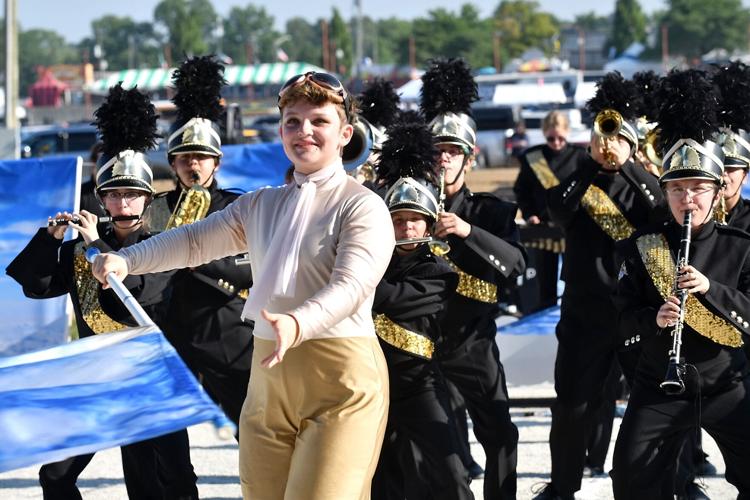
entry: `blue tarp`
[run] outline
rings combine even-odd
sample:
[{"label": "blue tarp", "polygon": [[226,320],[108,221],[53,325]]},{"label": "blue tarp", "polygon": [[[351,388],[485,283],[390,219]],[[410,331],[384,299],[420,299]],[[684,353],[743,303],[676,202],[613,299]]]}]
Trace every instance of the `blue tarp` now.
[{"label": "blue tarp", "polygon": [[263,144],[223,146],[222,150],[224,154],[217,176],[218,183],[223,188],[233,188],[248,192],[267,186],[276,186],[284,184],[284,173],[291,164],[285,154],[281,143],[263,143]]},{"label": "blue tarp", "polygon": [[556,326],[560,318],[560,306],[554,306],[523,317],[517,321],[497,328],[497,333],[503,335],[554,335]]},{"label": "blue tarp", "polygon": [[0,472],[36,464],[47,463],[82,454],[131,443],[172,432],[202,422],[211,421],[219,428],[228,428],[233,432],[234,426],[210,399],[161,332],[153,326],[90,337],[42,351],[0,359]]}]

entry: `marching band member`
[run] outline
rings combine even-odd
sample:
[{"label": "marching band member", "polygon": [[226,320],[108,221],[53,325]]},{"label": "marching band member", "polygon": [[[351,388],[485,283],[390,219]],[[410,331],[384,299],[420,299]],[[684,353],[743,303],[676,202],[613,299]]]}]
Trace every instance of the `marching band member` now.
[{"label": "marching band member", "polygon": [[110,271],[120,276],[201,265],[226,256],[248,251],[255,280],[242,316],[255,320],[253,361],[249,388],[240,419],[240,479],[244,498],[271,498],[368,499],[386,424],[388,404],[388,373],[370,314],[375,289],[390,261],[395,241],[389,214],[381,198],[346,174],[341,161],[342,148],[352,137],[353,106],[348,92],[337,79],[328,73],[309,72],[292,77],[279,92],[280,130],[285,153],[295,166],[295,184],[262,189],[244,195],[224,209],[200,221],[168,231],[118,253],[99,255],[93,266],[95,275],[102,280]]},{"label": "marching band member", "polygon": [[565,231],[566,249],[562,275],[566,285],[561,304],[561,316],[556,331],[558,346],[555,368],[555,388],[557,397],[552,407],[552,421],[550,433],[551,482],[537,495],[537,499],[574,498],[574,493],[580,489],[585,462],[587,441],[599,411],[611,395],[605,382],[617,368],[616,353],[618,347],[615,326],[611,323],[616,311],[612,298],[618,270],[615,260],[615,243],[629,236],[637,228],[648,222],[661,196],[656,178],[641,168],[634,165],[631,159],[637,144],[636,131],[630,122],[636,115],[638,97],[634,84],[625,81],[618,73],[610,73],[599,82],[596,94],[587,106],[597,117],[595,128],[601,132],[591,134],[590,157],[583,160],[572,174],[548,191],[550,217]]},{"label": "marching band member", "polygon": [[666,194],[671,216],[668,221],[641,229],[617,248],[624,258],[617,285],[618,326],[622,336],[642,347],[628,406],[615,445],[612,475],[615,499],[672,499],[674,494],[676,458],[689,433],[705,429],[715,439],[726,463],[726,479],[740,490],[738,498],[750,497],[750,430],[746,424],[750,416],[750,382],[747,359],[740,347],[749,327],[742,313],[750,309],[750,235],[731,227],[715,224],[713,210],[721,198],[724,152],[714,141],[719,130],[717,101],[711,83],[701,70],[674,71],[665,78],[659,92],[664,100],[659,112],[660,149],[663,153],[665,171],[659,180]]},{"label": "marching band member", "polygon": [[[547,190],[553,187],[572,173],[576,166],[587,153],[583,148],[568,143],[567,138],[570,132],[570,125],[567,116],[556,109],[546,115],[542,124],[542,129],[546,143],[528,148],[520,157],[520,169],[513,190],[523,218],[529,226],[547,226],[551,224],[547,204]],[[557,305],[557,293],[559,250],[527,248],[529,256],[529,267],[536,268],[536,279],[538,283],[538,294],[532,302],[532,308],[521,312],[527,313]],[[554,235],[555,229],[550,228],[550,232]]]},{"label": "marching band member", "polygon": [[[243,254],[223,258],[201,265],[180,270],[173,276],[173,287],[166,320],[164,324],[165,333],[182,358],[199,379],[209,395],[237,425],[248,386],[253,345],[252,322],[242,321],[241,314],[252,279],[251,267]],[[219,169],[222,154],[218,122],[221,113],[220,90],[224,82],[222,65],[209,56],[188,58],[174,73],[174,83],[177,91],[173,100],[179,112],[168,141],[168,160],[177,177],[176,189],[157,198],[151,209],[152,220],[168,221],[173,213],[171,227],[189,223],[224,208],[237,199],[239,194],[218,187],[215,175]]]},{"label": "marching band member", "polygon": [[[126,328],[122,314],[125,309],[111,290],[102,291],[85,258],[85,248],[92,246],[104,252],[117,250],[148,238],[142,217],[153,196],[152,172],[142,153],[154,146],[156,137],[156,115],[149,98],[135,89],[125,91],[119,85],[110,89],[107,99],[95,113],[97,124],[103,139],[103,152],[96,177],[96,193],[108,214],[115,219],[111,224],[97,226],[98,217],[82,209],[78,214],[56,213],[54,220],[64,222],[41,229],[5,271],[22,285],[25,296],[32,298],[47,298],[69,294],[72,300],[78,333],[81,338]],[[135,499],[198,498],[196,479],[190,460],[187,431],[183,430],[171,434],[121,447],[125,483],[129,497]],[[78,477],[93,457],[93,453],[42,466],[39,475],[45,500],[54,499],[81,499],[76,483]],[[130,276],[123,282],[158,325],[163,325],[165,296],[169,286],[170,274],[148,274],[139,276]],[[70,227],[80,232],[77,239],[63,243],[64,232]]]},{"label": "marching band member", "polygon": [[476,126],[469,114],[469,105],[477,96],[476,85],[465,62],[457,59],[435,60],[423,76],[422,111],[433,133],[438,151],[434,170],[436,177],[444,179],[445,210],[439,210],[433,236],[448,243],[451,249],[445,257],[450,265],[459,275],[458,291],[445,305],[441,320],[443,337],[438,345],[435,356],[446,379],[455,386],[463,398],[474,425],[474,433],[485,451],[484,499],[515,499],[518,431],[510,418],[505,375],[495,340],[496,328],[494,320],[499,313],[498,290],[512,282],[525,268],[525,254],[519,242],[518,229],[514,221],[517,206],[487,193],[473,193],[465,186],[465,176],[475,161]]},{"label": "marching band member", "polygon": [[378,171],[389,188],[385,195],[385,200],[391,214],[397,245],[385,274],[377,288],[373,305],[376,331],[388,365],[390,385],[390,407],[385,439],[373,483],[373,499],[471,499],[470,480],[461,458],[461,446],[444,381],[433,358],[434,346],[440,331],[438,316],[449,296],[455,291],[459,278],[445,262],[430,251],[430,245],[425,242],[437,217],[437,188],[432,171],[436,149],[430,131],[423,122],[399,124],[387,129],[388,137],[382,147],[378,163]]}]

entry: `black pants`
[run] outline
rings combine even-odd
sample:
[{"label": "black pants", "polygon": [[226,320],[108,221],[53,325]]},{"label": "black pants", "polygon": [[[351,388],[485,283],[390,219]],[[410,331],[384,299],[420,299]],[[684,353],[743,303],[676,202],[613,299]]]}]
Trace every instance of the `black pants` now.
[{"label": "black pants", "polygon": [[510,419],[508,395],[504,370],[499,360],[499,351],[492,331],[473,332],[461,343],[450,350],[440,350],[436,355],[441,371],[447,380],[455,386],[464,398],[467,409],[474,425],[474,434],[484,449],[486,456],[484,487],[484,496],[486,500],[508,499],[516,497],[518,430]]},{"label": "black pants", "polygon": [[621,383],[620,381],[621,371],[616,364],[611,371],[605,383],[605,394],[602,404],[593,418],[592,426],[587,440],[585,465],[594,468],[594,467],[603,469],[611,439],[616,407],[616,402],[620,394],[621,388]]},{"label": "black pants", "polygon": [[[613,384],[608,384],[619,372],[615,357],[614,309],[606,300],[592,303],[564,297],[561,312],[561,319],[556,330],[558,346],[555,368],[555,388],[557,397],[551,408],[552,418],[550,433],[551,481],[555,489],[562,494],[571,494],[580,489],[589,441],[602,417],[614,418]],[[599,442],[602,447],[603,433]],[[599,449],[599,459],[603,455]],[[603,453],[606,457],[606,448]]]},{"label": "black pants", "polygon": [[[129,499],[158,500],[183,499],[198,499],[196,477],[189,456],[189,442],[186,429],[121,447],[124,479]],[[69,458],[59,462],[43,465],[38,473],[44,500],[78,500],[82,498],[76,484],[78,477],[93,458],[93,453]]]},{"label": "black pants", "polygon": [[[636,379],[615,446],[613,469],[611,473],[615,499],[673,499],[676,458],[689,432],[695,432],[696,412],[694,396],[688,395],[677,397],[665,395],[658,387],[649,386]],[[716,441],[726,465],[726,480],[739,490],[738,499],[750,499],[750,409],[750,378],[745,377],[703,394],[701,409],[701,425]]]},{"label": "black pants", "polygon": [[389,356],[390,346],[383,346],[389,364],[390,392],[390,403],[387,428],[381,454],[372,484],[372,500],[408,500],[452,499],[456,500],[473,499],[469,484],[469,475],[461,459],[458,434],[449,403],[444,381],[429,362],[415,359],[398,364],[390,363],[394,356]]}]

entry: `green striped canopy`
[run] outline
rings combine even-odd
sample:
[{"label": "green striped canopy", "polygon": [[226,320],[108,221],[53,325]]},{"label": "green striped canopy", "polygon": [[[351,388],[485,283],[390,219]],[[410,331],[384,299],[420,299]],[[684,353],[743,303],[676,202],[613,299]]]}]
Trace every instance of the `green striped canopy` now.
[{"label": "green striped canopy", "polygon": [[[252,65],[234,65],[226,66],[224,75],[229,85],[270,84],[282,84],[294,75],[310,71],[324,71],[323,69],[314,65],[302,62],[289,62],[287,63],[263,63]],[[159,68],[155,69],[134,69],[124,70],[110,74],[108,77],[98,80],[87,86],[87,91],[105,93],[109,88],[121,81],[124,88],[131,88],[137,85],[140,90],[156,90],[171,86],[172,73],[176,68],[164,69]]]}]

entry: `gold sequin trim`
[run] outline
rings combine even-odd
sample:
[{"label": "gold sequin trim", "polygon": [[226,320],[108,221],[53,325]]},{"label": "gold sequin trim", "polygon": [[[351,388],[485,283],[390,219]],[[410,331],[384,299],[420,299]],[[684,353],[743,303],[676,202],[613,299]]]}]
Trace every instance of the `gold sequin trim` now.
[{"label": "gold sequin trim", "polygon": [[529,163],[530,167],[541,184],[546,189],[550,189],[560,184],[558,179],[552,171],[541,150],[536,150],[527,154],[527,160]]},{"label": "gold sequin trim", "polygon": [[383,314],[377,314],[374,319],[375,330],[379,338],[391,345],[399,349],[427,359],[431,359],[434,351],[434,343],[428,338],[423,335],[410,331],[396,324]]},{"label": "gold sequin trim", "polygon": [[85,258],[85,251],[84,242],[79,242],[74,249],[74,277],[82,316],[84,320],[94,333],[98,334],[112,332],[129,328],[109,317],[101,308],[98,298],[98,291],[99,283],[93,275],[91,270],[91,266]]},{"label": "gold sequin trim", "polygon": [[237,294],[238,297],[243,300],[247,300],[249,296],[249,289],[241,289]]},{"label": "gold sequin trim", "polygon": [[[663,235],[657,234],[650,234],[639,237],[636,242],[640,255],[651,278],[658,291],[665,299],[673,294],[674,275],[676,266],[669,249],[668,244]],[[721,345],[732,347],[739,347],[743,345],[741,333],[730,322],[708,310],[694,295],[689,294],[686,301],[685,322],[694,330],[701,335]]]},{"label": "gold sequin trim", "polygon": [[456,291],[458,294],[471,299],[487,303],[497,303],[497,286],[493,284],[471,275],[461,270],[456,264],[446,257],[443,257],[447,264],[459,275],[459,282]]},{"label": "gold sequin trim", "polygon": [[582,203],[594,221],[601,227],[603,231],[615,241],[619,241],[628,238],[635,230],[620,211],[616,204],[609,198],[605,192],[596,186],[590,185],[582,199]]}]

